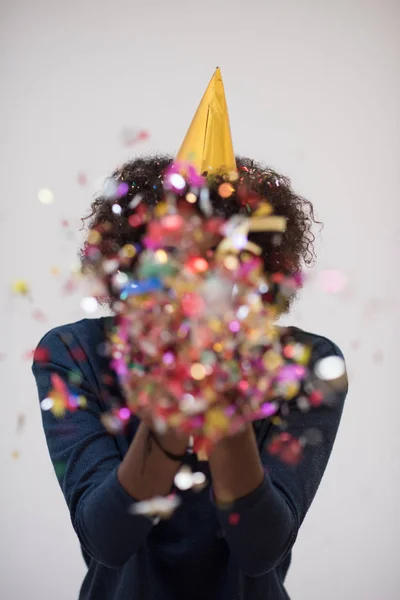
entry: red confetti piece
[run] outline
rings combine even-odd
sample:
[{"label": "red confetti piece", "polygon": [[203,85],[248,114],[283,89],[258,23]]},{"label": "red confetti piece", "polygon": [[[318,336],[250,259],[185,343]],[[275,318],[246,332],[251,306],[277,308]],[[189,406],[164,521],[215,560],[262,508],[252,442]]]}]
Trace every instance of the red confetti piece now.
[{"label": "red confetti piece", "polygon": [[129,147],[139,142],[147,140],[150,136],[149,132],[145,130],[139,130],[139,131],[129,128],[125,128],[122,132],[121,136],[123,145]]},{"label": "red confetti piece", "polygon": [[310,394],[309,399],[309,401],[312,406],[317,407],[321,405],[323,400],[323,394],[319,390],[315,390]]},{"label": "red confetti piece", "polygon": [[143,222],[143,220],[141,216],[137,214],[132,214],[134,215],[129,216],[128,221],[130,226],[134,228],[139,227]]},{"label": "red confetti piece", "polygon": [[47,348],[39,347],[34,350],[34,351],[30,353],[30,357],[33,357],[34,362],[45,362],[49,361],[50,357],[50,354]]},{"label": "red confetti piece", "polygon": [[137,140],[139,141],[143,141],[149,138],[149,134],[147,131],[143,130],[141,130],[137,135]]},{"label": "red confetti piece", "polygon": [[203,299],[199,295],[191,293],[187,293],[182,297],[181,304],[183,312],[186,316],[193,316],[201,314],[205,308],[205,303]]},{"label": "red confetti piece", "polygon": [[276,456],[283,462],[290,465],[296,465],[302,457],[302,447],[299,441],[287,432],[283,432],[274,438],[268,446],[268,451],[272,456]]},{"label": "red confetti piece", "polygon": [[232,525],[236,525],[239,523],[240,519],[240,515],[237,513],[231,513],[228,518],[229,524]]},{"label": "red confetti piece", "polygon": [[75,360],[78,362],[82,362],[87,360],[87,357],[85,353],[82,348],[74,348],[76,349],[72,349],[70,353],[74,360]]},{"label": "red confetti piece", "polygon": [[201,273],[207,271],[207,270],[209,266],[208,261],[201,257],[192,257],[187,261],[185,266],[191,271]]}]

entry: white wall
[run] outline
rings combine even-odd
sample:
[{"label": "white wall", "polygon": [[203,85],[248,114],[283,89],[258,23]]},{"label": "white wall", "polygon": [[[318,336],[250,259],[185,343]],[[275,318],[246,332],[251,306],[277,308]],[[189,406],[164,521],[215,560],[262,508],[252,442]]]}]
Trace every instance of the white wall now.
[{"label": "white wall", "polygon": [[[349,276],[349,285],[341,295],[326,295],[314,278],[295,310],[291,322],[334,339],[346,354],[352,384],[342,425],[326,476],[298,539],[287,587],[295,600],[395,600],[400,592],[397,513],[399,502],[398,313],[399,179],[398,175],[399,105],[398,57],[399,5],[395,0],[309,0],[188,1],[83,0],[2,0],[0,7],[0,249],[1,264],[0,331],[0,413],[1,484],[0,505],[0,596],[6,600],[33,598],[67,600],[75,599],[85,569],[64,502],[48,459],[29,360],[23,358],[48,328],[83,317],[78,294],[64,297],[60,287],[76,254],[78,218],[86,211],[96,181],[135,152],[176,151],[215,66],[221,66],[227,92],[236,151],[262,159],[291,176],[296,189],[315,203],[318,215],[326,224],[320,245],[318,269],[337,268]],[[125,126],[151,130],[151,139],[133,148],[124,147],[118,135]],[[25,277],[32,289],[32,301],[11,295],[10,282]],[[37,189],[48,186],[55,194],[55,203],[46,207],[37,201]],[[78,171],[85,172],[91,183],[85,188],[76,183]],[[39,307],[48,319],[43,323],[32,318],[32,309]],[[25,427],[16,433],[17,415],[25,415]],[[48,270],[57,265],[64,273],[58,278]],[[72,222],[70,231],[61,226],[63,218]]]}]

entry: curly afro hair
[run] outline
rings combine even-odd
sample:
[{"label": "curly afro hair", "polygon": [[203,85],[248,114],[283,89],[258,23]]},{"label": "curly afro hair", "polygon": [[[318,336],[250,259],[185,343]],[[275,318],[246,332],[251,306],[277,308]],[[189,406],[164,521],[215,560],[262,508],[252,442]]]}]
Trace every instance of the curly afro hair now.
[{"label": "curly afro hair", "polygon": [[[262,197],[271,205],[275,214],[286,218],[287,226],[285,233],[250,233],[249,239],[261,247],[266,272],[292,274],[300,272],[304,266],[311,266],[315,258],[313,224],[321,224],[315,218],[312,203],[293,192],[289,179],[279,174],[271,168],[245,157],[236,157],[239,178],[233,183],[234,193],[227,199],[220,198],[218,188],[223,178],[217,175],[209,179],[210,199],[215,214],[224,217],[229,217],[235,214],[249,215],[249,204],[244,205],[241,199],[241,190],[246,189],[247,196]],[[91,213],[82,219],[83,223],[87,221],[90,229],[95,229],[102,232],[102,240],[101,251],[104,256],[114,257],[124,245],[138,243],[145,232],[145,226],[132,228],[127,219],[136,211],[131,204],[134,197],[140,194],[142,203],[153,206],[164,197],[163,179],[164,171],[173,163],[173,158],[166,155],[153,155],[134,159],[115,170],[112,177],[117,184],[126,183],[128,192],[117,200],[121,210],[117,215],[113,210],[114,201],[103,195],[98,196],[91,205]],[[89,242],[85,242],[81,255],[82,264],[85,268],[85,250]]]}]

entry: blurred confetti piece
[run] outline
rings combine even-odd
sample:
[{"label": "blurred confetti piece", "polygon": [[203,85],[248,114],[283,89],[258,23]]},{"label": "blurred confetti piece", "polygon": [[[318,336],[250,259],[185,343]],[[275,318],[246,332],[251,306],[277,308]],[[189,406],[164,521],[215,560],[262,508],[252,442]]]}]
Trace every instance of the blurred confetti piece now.
[{"label": "blurred confetti piece", "polygon": [[341,357],[337,356],[328,356],[330,357],[323,358],[317,361],[315,365],[315,373],[320,379],[328,381],[339,379],[341,377],[345,374],[345,362]]},{"label": "blurred confetti piece", "polygon": [[86,186],[88,183],[88,179],[85,173],[81,172],[79,172],[77,176],[77,181],[80,186]]},{"label": "blurred confetti piece", "polygon": [[19,295],[26,296],[28,295],[30,290],[27,281],[23,279],[18,279],[13,282],[11,286],[12,290],[14,293]]},{"label": "blurred confetti piece", "polygon": [[240,516],[239,513],[234,513],[236,512],[229,514],[228,520],[230,525],[236,525],[238,524],[240,520]]},{"label": "blurred confetti piece", "polygon": [[192,481],[192,473],[189,467],[182,467],[175,476],[174,483],[177,488],[181,490],[187,490],[191,488],[193,484]]},{"label": "blurred confetti piece", "polygon": [[183,466],[177,473],[174,479],[174,483],[177,488],[183,491],[195,488],[195,491],[198,491],[203,488],[206,483],[206,477],[204,473],[199,471],[193,473],[188,466]]},{"label": "blurred confetti piece", "polygon": [[17,450],[16,450],[11,453],[11,457],[16,460],[17,459],[20,457],[20,452]]},{"label": "blurred confetti piece", "polygon": [[46,315],[39,309],[35,309],[32,313],[32,317],[36,320],[42,322],[46,321],[47,319]]},{"label": "blurred confetti piece", "polygon": [[34,350],[30,350],[28,351],[23,355],[24,359],[28,360],[32,359],[36,362],[45,362],[49,360],[50,356],[50,354],[47,348],[39,347]]},{"label": "blurred confetti piece", "polygon": [[289,465],[294,465],[298,464],[302,457],[302,447],[300,441],[287,432],[283,432],[279,434],[269,443],[268,448],[269,453],[273,456],[277,456],[281,461]]},{"label": "blurred confetti piece", "polygon": [[62,287],[62,291],[64,295],[67,295],[75,292],[78,287],[78,284],[76,280],[72,277],[66,281]]},{"label": "blurred confetti piece", "polygon": [[98,305],[96,298],[92,297],[85,297],[81,300],[80,305],[81,307],[86,313],[91,314],[97,311]]},{"label": "blurred confetti piece", "polygon": [[373,361],[378,364],[381,364],[383,361],[384,356],[382,351],[376,351],[373,355]]},{"label": "blurred confetti piece", "polygon": [[123,432],[123,424],[118,416],[108,412],[101,414],[100,419],[102,424],[106,430],[110,435],[117,435]]},{"label": "blurred confetti piece", "polygon": [[50,269],[50,274],[54,276],[58,276],[60,273],[60,269],[56,266],[52,266]]},{"label": "blurred confetti piece", "polygon": [[67,411],[75,411],[78,409],[85,409],[87,406],[87,400],[85,396],[77,396],[70,393],[66,384],[58,374],[52,372],[51,377],[52,388],[49,393],[48,397],[43,399],[40,404],[43,411],[51,411],[56,418],[62,418]]},{"label": "blurred confetti piece", "polygon": [[51,190],[47,188],[43,188],[38,191],[38,198],[41,203],[47,205],[53,203],[54,199],[54,196]]},{"label": "blurred confetti piece", "polygon": [[21,433],[24,427],[26,420],[26,419],[25,415],[21,414],[17,416],[17,422],[16,433]]},{"label": "blurred confetti piece", "polygon": [[57,477],[59,479],[63,477],[65,473],[66,469],[66,462],[60,461],[55,461],[53,464],[54,469]]},{"label": "blurred confetti piece", "polygon": [[43,347],[38,347],[33,351],[32,355],[36,363],[37,362],[45,362],[49,361],[50,357],[50,353],[48,349]]},{"label": "blurred confetti piece", "polygon": [[142,501],[134,504],[130,510],[131,514],[154,516],[158,516],[161,518],[169,518],[171,515],[180,504],[180,499],[175,495],[170,495],[166,497],[155,497],[149,500]]},{"label": "blurred confetti piece", "polygon": [[338,293],[344,290],[346,286],[347,282],[347,278],[345,274],[341,271],[337,270],[325,270],[327,271],[322,271],[319,275],[320,284],[323,290],[328,293]]},{"label": "blurred confetti piece", "polygon": [[136,130],[132,128],[126,128],[122,130],[120,137],[122,144],[127,147],[134,145],[138,142],[147,140],[150,137],[148,132],[145,130]]}]

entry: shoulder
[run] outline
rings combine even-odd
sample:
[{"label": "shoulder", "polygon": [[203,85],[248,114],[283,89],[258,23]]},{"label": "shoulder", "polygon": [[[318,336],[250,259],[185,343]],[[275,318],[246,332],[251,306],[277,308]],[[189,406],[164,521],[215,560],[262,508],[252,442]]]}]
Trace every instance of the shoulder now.
[{"label": "shoulder", "polygon": [[343,353],[339,346],[329,338],[319,334],[309,332],[294,326],[291,326],[287,328],[289,334],[293,336],[297,342],[307,345],[311,347],[312,355],[312,359],[317,360],[324,357],[331,356],[337,356],[344,359]]},{"label": "shoulder", "polygon": [[113,321],[113,317],[104,317],[95,319],[85,319],[53,328],[42,337],[34,354],[34,364],[38,360],[47,360],[56,361],[67,356],[74,358],[79,362],[80,355],[94,359],[105,353],[101,351],[101,346],[105,344],[107,331],[112,325]]},{"label": "shoulder", "polygon": [[114,320],[112,316],[94,319],[85,319],[53,328],[42,337],[34,353],[32,369],[36,378],[40,377],[45,372],[51,372],[55,369],[62,370],[63,374],[74,373],[75,378],[80,376],[87,382],[91,389],[100,392],[104,391],[105,382],[107,378],[107,391],[114,383],[114,377],[109,371],[109,361],[107,355],[107,330],[112,327]]},{"label": "shoulder", "polygon": [[309,347],[311,351],[310,359],[308,365],[309,373],[312,373],[313,386],[319,388],[323,385],[326,394],[333,393],[344,401],[348,391],[349,385],[346,363],[344,356],[339,346],[330,339],[325,336],[305,331],[296,327],[288,327],[287,331],[296,341]]},{"label": "shoulder", "polygon": [[111,317],[101,317],[103,318],[89,319],[83,319],[79,321],[55,327],[46,333],[41,339],[38,345],[40,346],[61,340],[65,345],[69,346],[74,340],[84,342],[90,340],[92,343],[96,340],[101,340],[105,337],[108,326],[111,326],[113,318]]}]

